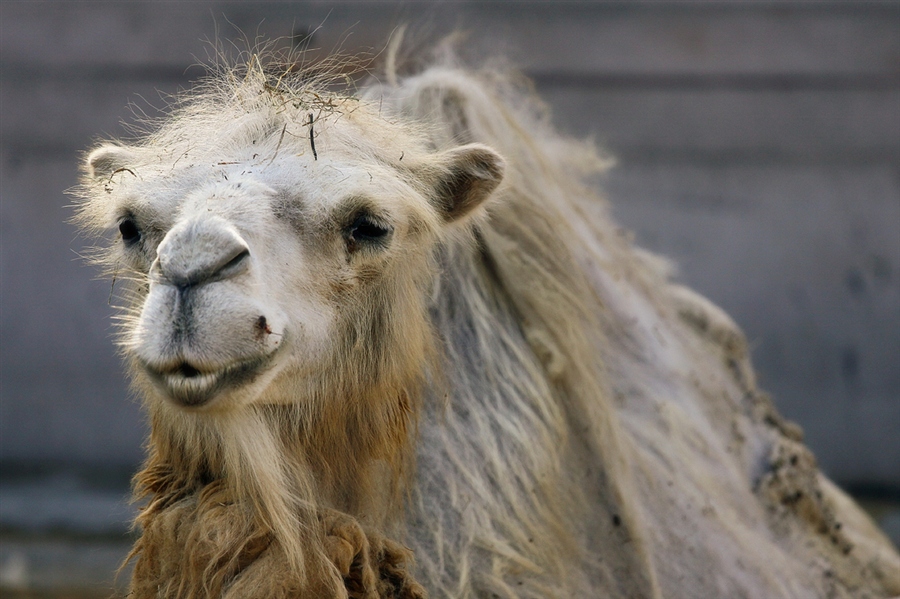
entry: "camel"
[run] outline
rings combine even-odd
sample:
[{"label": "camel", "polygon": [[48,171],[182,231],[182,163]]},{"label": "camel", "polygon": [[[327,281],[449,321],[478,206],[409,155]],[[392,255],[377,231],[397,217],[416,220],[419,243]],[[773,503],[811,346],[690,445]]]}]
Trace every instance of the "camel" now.
[{"label": "camel", "polygon": [[394,72],[354,92],[337,90],[327,75],[253,57],[219,68],[134,141],[106,141],[87,155],[77,218],[86,231],[107,240],[98,258],[114,276],[124,301],[120,342],[134,387],[142,397],[151,426],[145,465],[135,479],[141,535],[132,552],[131,597],[366,597],[612,597],[886,597],[900,594],[900,555],[862,510],[820,472],[798,426],[783,419],[756,383],[744,335],[725,312],[675,280],[669,262],[641,249],[609,216],[607,202],[587,181],[609,165],[591,143],[565,138],[553,129],[546,110],[521,79],[484,69],[476,72],[445,60],[401,78]]}]

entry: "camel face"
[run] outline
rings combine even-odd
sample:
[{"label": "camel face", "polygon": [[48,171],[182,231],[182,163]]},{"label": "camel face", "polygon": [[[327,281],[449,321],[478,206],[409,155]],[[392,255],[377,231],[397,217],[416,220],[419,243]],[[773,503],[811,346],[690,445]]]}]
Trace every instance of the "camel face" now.
[{"label": "camel face", "polygon": [[[235,392],[246,388],[253,396],[270,381],[282,362],[279,353],[291,336],[308,348],[305,355],[312,361],[321,345],[310,339],[327,327],[328,317],[324,310],[308,307],[306,320],[321,325],[317,331],[310,323],[302,328],[305,338],[288,330],[288,316],[278,301],[285,291],[271,287],[283,279],[282,269],[264,267],[274,248],[259,233],[279,226],[270,209],[277,192],[258,180],[238,177],[234,182],[218,182],[202,185],[164,204],[173,206],[172,219],[158,235],[160,241],[139,247],[140,233],[122,237],[125,252],[144,252],[149,263],[147,292],[138,319],[127,338],[127,346],[140,366],[138,370],[162,396],[182,406],[196,408],[228,404]],[[141,230],[144,222],[132,213],[121,222],[120,228]],[[308,262],[298,255],[293,262],[303,265]]]},{"label": "camel face", "polygon": [[[350,371],[357,387],[382,385],[383,369],[371,355],[382,340],[405,338],[404,323],[421,320],[430,254],[443,226],[466,213],[497,185],[496,167],[486,190],[477,189],[486,175],[484,161],[499,164],[499,157],[482,147],[388,164],[363,152],[337,145],[340,125],[320,126],[317,153],[277,147],[269,155],[258,152],[209,153],[184,165],[166,163],[167,155],[114,146],[99,148],[88,159],[95,176],[105,184],[110,202],[104,211],[119,232],[117,262],[130,265],[145,278],[135,319],[128,324],[123,345],[135,363],[136,379],[153,395],[187,410],[221,410],[255,402],[286,403],[316,399],[335,392],[334,379]],[[388,308],[402,317],[383,318]],[[470,181],[459,173],[475,171]]]},{"label": "camel face", "polygon": [[[147,292],[137,321],[127,338],[127,347],[140,365],[139,373],[149,381],[160,396],[189,408],[224,407],[235,402],[252,402],[267,388],[269,401],[277,401],[282,392],[271,385],[280,372],[291,371],[291,392],[296,393],[298,380],[311,384],[303,393],[312,392],[319,371],[340,367],[331,361],[335,353],[337,322],[377,286],[392,260],[408,240],[408,217],[400,200],[374,185],[358,185],[361,173],[345,165],[299,159],[276,165],[267,172],[241,175],[250,165],[231,165],[231,173],[210,171],[211,183],[200,181],[191,189],[192,172],[183,184],[172,185],[169,197],[154,197],[141,212],[121,206],[122,251],[138,263],[149,263]],[[161,229],[145,242],[141,237],[151,222]],[[425,201],[406,191],[409,204]],[[333,180],[337,174],[345,174],[340,184]]]}]

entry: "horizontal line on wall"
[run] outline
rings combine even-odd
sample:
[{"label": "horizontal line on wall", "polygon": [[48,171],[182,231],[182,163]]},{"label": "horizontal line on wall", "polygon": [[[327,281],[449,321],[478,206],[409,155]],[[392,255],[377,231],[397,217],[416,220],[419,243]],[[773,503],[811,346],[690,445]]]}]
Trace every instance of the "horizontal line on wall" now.
[{"label": "horizontal line on wall", "polygon": [[63,67],[42,65],[31,65],[19,63],[11,64],[0,60],[0,80],[10,82],[17,81],[38,81],[43,80],[65,82],[114,81],[177,82],[189,82],[203,76],[206,71],[202,66],[196,65],[189,66],[161,65],[80,65]]},{"label": "horizontal line on wall", "polygon": [[627,89],[655,91],[745,91],[753,92],[774,91],[900,91],[900,73],[872,74],[747,74],[743,73],[681,74],[651,74],[575,72],[555,71],[526,71],[526,75],[533,79],[539,88],[562,88]]},{"label": "horizontal line on wall", "polygon": [[664,165],[694,167],[744,166],[753,167],[782,166],[786,168],[823,166],[852,168],[857,167],[889,166],[893,167],[900,163],[900,146],[862,148],[845,151],[824,151],[806,153],[799,151],[790,152],[772,148],[731,148],[709,149],[618,146],[610,144],[607,148],[620,165],[642,166],[647,165]]},{"label": "horizontal line on wall", "polygon": [[[663,91],[855,91],[883,91],[900,90],[900,73],[742,73],[617,73],[603,72],[525,69],[524,73],[540,87],[547,88],[623,89]],[[17,81],[30,82],[43,80],[64,82],[117,81],[163,82],[188,83],[204,75],[205,70],[202,66],[146,65],[83,65],[67,67],[49,67],[42,65],[11,64],[0,60],[0,79],[10,83]]]}]

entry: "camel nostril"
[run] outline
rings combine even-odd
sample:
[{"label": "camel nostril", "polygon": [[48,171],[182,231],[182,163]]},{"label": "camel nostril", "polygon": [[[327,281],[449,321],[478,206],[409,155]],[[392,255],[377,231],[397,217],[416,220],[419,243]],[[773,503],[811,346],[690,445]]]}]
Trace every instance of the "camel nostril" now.
[{"label": "camel nostril", "polygon": [[243,262],[244,259],[249,257],[250,253],[248,249],[244,248],[243,250],[239,252],[220,269],[219,272],[222,273],[234,268]]},{"label": "camel nostril", "polygon": [[249,268],[251,260],[244,260],[250,256],[249,248],[234,227],[222,218],[216,217],[205,217],[186,220],[175,225],[165,236],[157,248],[158,273],[166,283],[181,287],[198,286],[208,282],[213,282],[239,276]]},{"label": "camel nostril", "polygon": [[184,362],[179,365],[178,369],[178,373],[187,378],[192,378],[200,375],[200,371],[195,368],[186,362]]},{"label": "camel nostril", "polygon": [[267,321],[266,317],[261,315],[258,318],[256,322],[256,327],[260,334],[272,334],[272,330]]}]

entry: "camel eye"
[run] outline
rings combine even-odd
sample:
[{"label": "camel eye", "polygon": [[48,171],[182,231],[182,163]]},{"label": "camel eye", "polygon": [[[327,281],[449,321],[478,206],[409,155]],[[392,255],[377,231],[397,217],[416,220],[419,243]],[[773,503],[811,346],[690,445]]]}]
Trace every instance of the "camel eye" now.
[{"label": "camel eye", "polygon": [[391,228],[378,222],[370,214],[361,214],[356,217],[350,225],[346,228],[345,233],[349,248],[354,251],[361,245],[365,244],[374,245],[384,243],[388,238],[392,232]]},{"label": "camel eye", "polygon": [[141,237],[141,233],[135,222],[130,218],[126,218],[119,223],[119,230],[126,245],[132,245],[138,242]]}]

